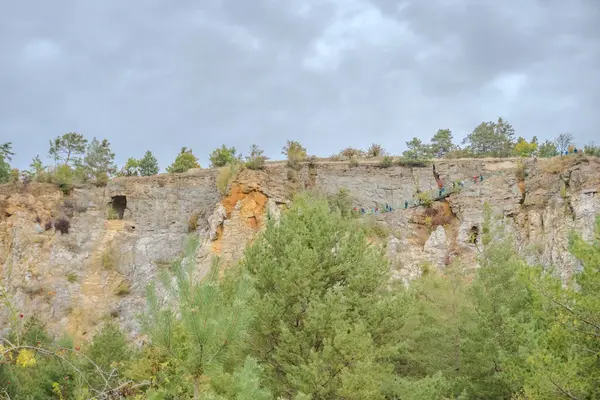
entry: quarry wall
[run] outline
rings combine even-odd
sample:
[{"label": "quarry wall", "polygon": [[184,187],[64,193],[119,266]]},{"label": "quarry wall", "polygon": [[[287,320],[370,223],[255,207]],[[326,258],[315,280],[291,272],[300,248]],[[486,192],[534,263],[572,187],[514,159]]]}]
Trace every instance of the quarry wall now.
[{"label": "quarry wall", "polygon": [[[527,252],[530,261],[557,266],[559,273],[566,277],[579,267],[567,251],[569,231],[575,230],[588,239],[592,239],[594,219],[600,213],[600,159],[581,156],[571,156],[546,160],[518,159],[439,160],[434,163],[446,191],[441,196],[430,165],[416,168],[397,166],[381,169],[376,162],[362,162],[353,167],[346,162],[311,162],[293,169],[282,163],[269,164],[263,171],[242,170],[231,183],[227,195],[221,195],[216,184],[219,170],[194,170],[181,174],[112,179],[106,187],[80,187],[65,197],[55,186],[47,184],[5,185],[0,187],[0,287],[13,304],[13,309],[27,315],[37,314],[54,333],[65,329],[78,340],[88,339],[105,320],[116,320],[132,338],[140,337],[139,327],[135,317],[145,307],[145,287],[174,259],[180,256],[189,233],[198,233],[201,243],[198,251],[199,273],[204,274],[216,254],[226,263],[236,262],[242,255],[246,244],[264,227],[267,215],[277,218],[298,191],[309,189],[332,195],[345,188],[357,212],[366,223],[381,227],[378,242],[385,247],[393,277],[408,282],[420,274],[424,266],[442,268],[458,258],[475,269],[484,204],[488,203],[515,235],[517,244]],[[45,227],[48,222],[61,217],[68,219],[71,226],[67,235]],[[414,206],[416,192],[426,193],[435,200],[429,207]],[[6,328],[9,309],[0,312],[0,328]]]}]

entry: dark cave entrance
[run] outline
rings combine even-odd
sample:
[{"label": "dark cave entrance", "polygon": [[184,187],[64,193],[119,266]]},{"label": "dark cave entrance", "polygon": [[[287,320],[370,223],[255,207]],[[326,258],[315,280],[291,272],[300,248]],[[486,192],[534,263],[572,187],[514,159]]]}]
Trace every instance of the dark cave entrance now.
[{"label": "dark cave entrance", "polygon": [[112,208],[117,215],[119,219],[123,219],[124,213],[127,207],[127,201],[126,196],[122,195],[116,195],[118,196],[113,196],[111,202]]},{"label": "dark cave entrance", "polygon": [[469,243],[476,245],[478,241],[479,235],[479,227],[477,226],[472,226],[470,230],[469,237]]}]

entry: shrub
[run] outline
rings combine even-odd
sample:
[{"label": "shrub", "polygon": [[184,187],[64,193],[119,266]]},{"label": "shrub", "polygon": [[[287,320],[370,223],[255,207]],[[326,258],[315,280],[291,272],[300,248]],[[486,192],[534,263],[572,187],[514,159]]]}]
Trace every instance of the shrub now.
[{"label": "shrub", "polygon": [[51,220],[47,221],[44,225],[44,229],[47,231],[51,230],[53,228],[53,224]]},{"label": "shrub", "polygon": [[66,196],[70,193],[73,187],[73,172],[72,168],[68,165],[61,165],[57,167],[55,173],[53,177],[53,181],[62,191]]},{"label": "shrub", "polygon": [[515,174],[515,176],[519,182],[521,182],[525,180],[526,175],[525,170],[525,166],[523,162],[519,160],[517,163]]},{"label": "shrub", "polygon": [[418,168],[422,167],[426,167],[430,165],[430,161],[426,160],[416,159],[411,159],[403,157],[396,161],[397,165],[404,167]]},{"label": "shrub", "polygon": [[64,218],[60,218],[55,221],[54,226],[55,230],[61,232],[61,234],[68,234],[69,232],[70,226],[70,222],[68,219]]},{"label": "shrub", "polygon": [[73,273],[69,273],[68,275],[67,273],[67,280],[69,283],[73,283],[77,282],[77,275]]},{"label": "shrub", "polygon": [[424,222],[426,227],[428,228],[429,232],[431,232],[433,227],[433,220],[431,216],[426,216]]},{"label": "shrub", "polygon": [[220,168],[216,180],[216,186],[223,196],[227,194],[227,190],[231,182],[236,178],[242,167],[242,165],[238,162],[233,162],[227,166]]},{"label": "shrub", "polygon": [[268,158],[263,155],[263,151],[256,144],[252,144],[250,151],[250,155],[246,157],[246,162],[245,164],[247,168],[254,170],[259,170],[264,168],[265,162]]},{"label": "shrub", "polygon": [[15,168],[12,168],[10,172],[10,180],[12,183],[16,183],[19,181],[20,173],[19,169]]},{"label": "shrub", "polygon": [[190,217],[188,221],[188,233],[194,232],[197,230],[198,224],[199,214],[197,213],[193,213]]},{"label": "shrub", "polygon": [[331,195],[327,198],[331,211],[339,211],[343,217],[347,217],[351,215],[352,207],[352,201],[349,190],[345,188],[341,188],[335,195]]},{"label": "shrub", "polygon": [[219,148],[215,149],[210,155],[209,158],[211,163],[211,167],[223,167],[227,165],[235,162],[239,160],[238,156],[236,156],[236,151],[235,147],[228,148],[224,144]]},{"label": "shrub", "polygon": [[108,207],[107,210],[107,214],[106,219],[109,220],[114,220],[119,219],[119,216],[117,211],[112,207]]},{"label": "shrub", "polygon": [[115,290],[115,294],[118,296],[123,296],[129,293],[130,293],[130,283],[125,280],[123,280],[118,286]]},{"label": "shrub", "polygon": [[300,162],[304,161],[307,156],[306,148],[302,146],[298,141],[292,141],[288,140],[286,146],[285,145],[281,153],[287,156],[288,165],[292,166],[296,166]]},{"label": "shrub", "polygon": [[393,161],[392,157],[388,156],[384,156],[384,157],[378,165],[381,168],[388,168],[393,166]]},{"label": "shrub", "polygon": [[64,212],[67,217],[71,218],[74,216],[75,206],[72,200],[71,200],[68,199],[63,202],[63,207],[62,207]]},{"label": "shrub", "polygon": [[381,145],[373,143],[369,148],[368,148],[366,153],[367,157],[378,157],[386,155],[386,151],[385,150]]},{"label": "shrub", "polygon": [[113,270],[116,266],[116,258],[113,247],[108,246],[110,247],[105,248],[101,256],[101,263],[103,268],[109,270]]},{"label": "shrub", "polygon": [[349,162],[349,165],[351,168],[356,167],[359,165],[358,161],[356,157],[352,157]]},{"label": "shrub", "polygon": [[428,208],[433,204],[433,201],[429,192],[420,192],[417,196],[418,200],[419,200],[421,205]]},{"label": "shrub", "polygon": [[100,187],[106,187],[108,183],[109,179],[108,173],[105,171],[101,171],[97,173],[96,172],[94,183],[95,186]]},{"label": "shrub", "polygon": [[384,239],[388,238],[391,233],[390,229],[386,224],[380,223],[374,218],[371,216],[365,219],[364,226],[367,236],[374,236],[379,238]]},{"label": "shrub", "polygon": [[182,147],[174,162],[166,169],[168,173],[182,173],[194,168],[200,168],[200,165],[196,156],[192,153],[192,149],[188,149],[187,147]]},{"label": "shrub", "polygon": [[87,211],[88,210],[88,206],[87,202],[83,201],[79,202],[75,205],[75,208],[78,213],[83,213]]},{"label": "shrub", "polygon": [[364,152],[362,150],[353,148],[352,147],[348,147],[340,152],[340,156],[344,159],[346,160],[350,160],[364,156]]}]

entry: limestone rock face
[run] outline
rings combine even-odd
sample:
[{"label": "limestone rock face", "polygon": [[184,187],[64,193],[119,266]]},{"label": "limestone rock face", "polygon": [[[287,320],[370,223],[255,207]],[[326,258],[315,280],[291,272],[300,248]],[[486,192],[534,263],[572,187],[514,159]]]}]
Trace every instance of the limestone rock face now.
[{"label": "limestone rock face", "polygon": [[[272,218],[277,223],[296,192],[309,189],[331,196],[346,188],[356,209],[383,210],[387,204],[393,211],[368,215],[390,231],[385,243],[393,278],[409,283],[427,268],[443,268],[456,259],[475,269],[485,205],[502,218],[502,223],[533,262],[557,266],[561,276],[566,277],[581,267],[568,251],[568,235],[573,230],[592,240],[595,216],[600,215],[600,159],[577,156],[534,161],[513,159],[441,160],[435,162],[436,169],[450,194],[426,207],[412,207],[416,192],[428,193],[435,199],[438,188],[430,166],[421,168],[394,167],[381,169],[374,162],[363,162],[355,168],[344,162],[316,162],[294,170],[284,164],[270,163],[264,171],[242,170],[230,185],[228,194],[222,197],[215,184],[217,171],[200,169],[181,174],[113,179],[105,188],[82,187],[65,197],[55,186],[33,183],[26,186],[0,185],[0,290],[6,293],[16,309],[27,315],[38,314],[55,333],[65,329],[78,340],[89,339],[107,317],[117,321],[133,339],[141,336],[135,316],[145,307],[145,289],[156,277],[159,271],[181,256],[188,234],[198,235],[200,242],[197,255],[199,277],[204,275],[217,255],[225,266],[241,259],[245,248]],[[62,217],[70,222],[69,232],[61,235],[51,225]],[[0,310],[0,330],[5,324],[8,310]]]}]

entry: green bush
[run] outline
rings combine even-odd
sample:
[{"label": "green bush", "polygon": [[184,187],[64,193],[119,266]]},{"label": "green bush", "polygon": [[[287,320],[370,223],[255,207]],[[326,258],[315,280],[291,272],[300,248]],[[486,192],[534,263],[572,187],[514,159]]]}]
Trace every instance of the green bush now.
[{"label": "green bush", "polygon": [[68,195],[71,191],[73,187],[73,180],[74,172],[69,165],[61,165],[56,168],[53,178],[53,181],[61,190],[64,194]]},{"label": "green bush", "polygon": [[200,168],[200,165],[196,156],[192,153],[192,149],[187,149],[187,147],[183,147],[180,151],[175,160],[171,165],[167,167],[167,173],[182,173],[194,168]]},{"label": "green bush", "polygon": [[392,157],[388,156],[384,156],[384,157],[378,165],[381,168],[389,168],[393,166],[393,161]]},{"label": "green bush", "polygon": [[331,210],[335,212],[339,212],[344,217],[348,217],[352,215],[352,201],[349,190],[345,188],[341,188],[335,195],[329,195],[327,199]]},{"label": "green bush", "polygon": [[417,198],[422,206],[429,208],[433,204],[433,200],[430,193],[428,192],[421,192],[417,194]]},{"label": "green bush", "polygon": [[209,158],[211,163],[211,167],[223,167],[233,163],[239,161],[239,156],[236,155],[236,151],[235,147],[228,148],[223,144],[221,147],[216,149],[210,154]]},{"label": "green bush", "polygon": [[267,157],[263,155],[263,151],[256,144],[252,144],[250,151],[250,155],[246,157],[245,166],[249,169],[255,170],[259,170],[264,168]]},{"label": "green bush", "polygon": [[298,163],[303,161],[307,158],[307,153],[306,149],[300,143],[296,141],[292,141],[288,140],[282,151],[282,154],[286,155],[289,167],[290,166],[296,167]]},{"label": "green bush", "polygon": [[410,167],[412,168],[417,167],[415,168],[426,167],[430,165],[431,165],[431,161],[427,160],[417,159],[413,159],[402,157],[396,161],[397,165],[404,167]]}]

